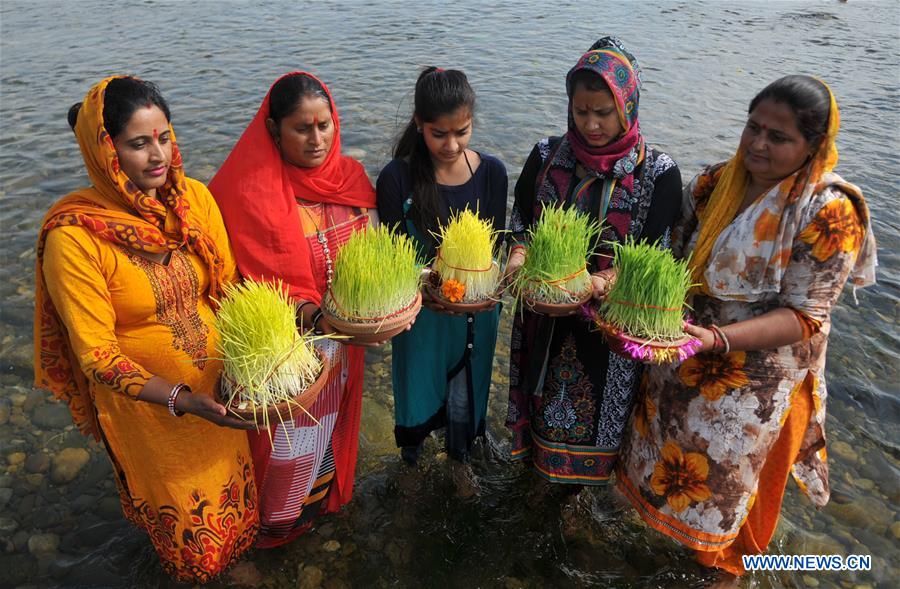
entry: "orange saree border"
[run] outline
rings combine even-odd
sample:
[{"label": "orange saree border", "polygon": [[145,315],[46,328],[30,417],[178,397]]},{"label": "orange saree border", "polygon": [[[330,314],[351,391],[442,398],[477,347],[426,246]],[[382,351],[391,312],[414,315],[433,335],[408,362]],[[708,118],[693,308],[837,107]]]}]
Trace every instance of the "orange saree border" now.
[{"label": "orange saree border", "polygon": [[635,508],[644,521],[652,528],[679,541],[692,549],[700,551],[718,551],[730,545],[737,538],[738,533],[726,535],[717,535],[695,530],[685,525],[678,520],[662,513],[645,501],[624,474],[619,468],[617,474],[617,487]]}]

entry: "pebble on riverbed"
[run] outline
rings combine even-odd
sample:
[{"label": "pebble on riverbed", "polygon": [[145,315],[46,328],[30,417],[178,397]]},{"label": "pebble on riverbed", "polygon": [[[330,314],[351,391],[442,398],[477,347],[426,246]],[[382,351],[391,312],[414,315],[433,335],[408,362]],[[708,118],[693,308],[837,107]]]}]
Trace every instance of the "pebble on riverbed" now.
[{"label": "pebble on riverbed", "polygon": [[313,565],[308,565],[299,570],[298,589],[314,589],[320,586],[325,576],[323,571],[319,568]]},{"label": "pebble on riverbed", "polygon": [[65,448],[52,459],[51,480],[56,484],[67,484],[76,478],[84,466],[88,463],[90,456],[88,452],[82,448]]},{"label": "pebble on riverbed", "polygon": [[31,422],[37,427],[50,430],[62,429],[71,424],[72,420],[70,412],[67,405],[60,403],[51,403],[35,407],[31,417]]},{"label": "pebble on riverbed", "polygon": [[830,444],[827,449],[830,452],[849,462],[858,462],[858,454],[849,443],[839,440]]},{"label": "pebble on riverbed", "polygon": [[35,534],[30,537],[27,544],[29,552],[34,556],[50,554],[56,552],[59,545],[60,540],[58,536],[54,534]]},{"label": "pebble on riverbed", "polygon": [[48,469],[50,465],[50,458],[42,452],[38,452],[30,455],[24,460],[24,467],[27,472],[34,474],[41,473],[45,473]]},{"label": "pebble on riverbed", "polygon": [[12,404],[9,399],[4,397],[0,397],[0,425],[4,425],[8,422],[11,412]]},{"label": "pebble on riverbed", "polygon": [[322,545],[322,549],[326,552],[332,553],[341,549],[341,545],[338,541],[334,540],[329,540]]}]

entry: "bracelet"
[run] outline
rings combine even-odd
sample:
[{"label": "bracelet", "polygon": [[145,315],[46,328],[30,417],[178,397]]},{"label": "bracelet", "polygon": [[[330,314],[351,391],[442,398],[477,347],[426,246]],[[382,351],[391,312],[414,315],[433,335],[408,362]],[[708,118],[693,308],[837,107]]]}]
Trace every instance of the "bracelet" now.
[{"label": "bracelet", "polygon": [[311,326],[315,335],[322,335],[325,333],[316,327],[317,323],[321,319],[323,315],[323,311],[319,307],[313,314],[311,321]]},{"label": "bracelet", "polygon": [[709,328],[713,335],[714,339],[712,347],[712,351],[718,351],[724,347],[720,337],[718,331],[712,328],[712,326]]},{"label": "bracelet", "polygon": [[179,417],[183,416],[186,412],[176,409],[175,406],[179,394],[184,391],[191,392],[190,387],[184,383],[178,383],[173,388],[169,394],[167,402],[167,407],[169,412],[172,416]]},{"label": "bracelet", "polygon": [[723,353],[726,354],[730,353],[730,343],[723,329],[713,323],[710,328],[721,338],[724,349]]}]

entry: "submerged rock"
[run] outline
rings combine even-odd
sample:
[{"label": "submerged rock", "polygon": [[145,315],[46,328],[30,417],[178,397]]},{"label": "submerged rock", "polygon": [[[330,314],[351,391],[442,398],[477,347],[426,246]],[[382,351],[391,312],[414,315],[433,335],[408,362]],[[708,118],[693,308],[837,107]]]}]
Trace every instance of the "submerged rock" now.
[{"label": "submerged rock", "polygon": [[25,402],[23,404],[23,411],[30,412],[34,408],[45,401],[47,394],[40,390],[32,390],[27,393]]},{"label": "submerged rock", "polygon": [[50,458],[42,452],[34,453],[27,457],[24,463],[24,467],[26,471],[33,474],[46,472],[50,465]]},{"label": "submerged rock", "polygon": [[900,540],[900,521],[895,521],[892,525],[891,523],[890,529],[891,533],[895,539]]},{"label": "submerged rock", "polygon": [[10,399],[13,407],[21,408],[24,404],[27,397],[26,393],[20,392],[16,392],[9,395],[9,399]]},{"label": "submerged rock", "polygon": [[58,536],[54,534],[35,534],[30,537],[27,544],[29,552],[34,556],[44,555],[56,552],[59,545],[60,540]]},{"label": "submerged rock", "polygon": [[334,540],[328,540],[322,545],[322,549],[326,552],[333,553],[341,549],[341,545],[338,541]]},{"label": "submerged rock", "polygon": [[298,589],[315,589],[321,585],[325,575],[321,569],[313,565],[306,565],[300,572],[300,577],[298,580]]},{"label": "submerged rock", "polygon": [[227,572],[227,576],[229,585],[245,587],[257,587],[261,585],[263,581],[263,576],[252,561],[244,561],[238,563]]},{"label": "submerged rock", "polygon": [[12,536],[12,540],[14,547],[17,552],[25,552],[27,549],[27,544],[29,537],[28,531],[23,530],[19,530]]},{"label": "submerged rock", "polygon": [[122,505],[118,496],[108,496],[102,498],[99,503],[96,512],[100,516],[107,520],[114,521],[120,520],[123,517],[122,512]]},{"label": "submerged rock", "polygon": [[844,504],[829,504],[825,511],[833,516],[837,521],[842,523],[848,528],[868,529],[878,534],[882,534],[887,530],[888,522],[892,521],[893,515],[890,509],[877,500],[871,497],[862,497],[853,502]]},{"label": "submerged rock", "polygon": [[840,440],[837,441],[833,442],[829,445],[828,450],[830,452],[849,462],[858,462],[858,454],[847,442]]},{"label": "submerged rock", "polygon": [[3,425],[7,423],[11,414],[12,404],[8,398],[2,397],[0,400],[0,425]]},{"label": "submerged rock", "polygon": [[56,484],[66,484],[75,479],[90,459],[90,455],[84,448],[65,448],[52,459],[51,480]]},{"label": "submerged rock", "polygon": [[853,484],[857,487],[864,490],[871,491],[876,487],[875,482],[870,479],[862,478],[858,478],[853,481]]},{"label": "submerged rock", "polygon": [[34,489],[38,489],[42,484],[44,479],[44,475],[40,473],[32,473],[34,474],[29,474],[24,477],[27,484]]},{"label": "submerged rock", "polygon": [[32,414],[31,420],[34,425],[41,428],[50,429],[62,429],[71,424],[72,419],[67,405],[60,403],[54,403],[52,404],[47,404],[36,407]]},{"label": "submerged rock", "polygon": [[13,518],[0,516],[0,534],[7,536],[15,532],[19,525],[17,521]]}]

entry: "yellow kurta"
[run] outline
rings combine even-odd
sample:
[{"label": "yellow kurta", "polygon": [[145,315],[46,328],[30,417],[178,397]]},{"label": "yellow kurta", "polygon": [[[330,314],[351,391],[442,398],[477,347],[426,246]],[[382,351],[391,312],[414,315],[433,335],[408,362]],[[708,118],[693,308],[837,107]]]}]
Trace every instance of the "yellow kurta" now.
[{"label": "yellow kurta", "polygon": [[[175,250],[165,264],[155,263],[80,226],[64,226],[48,231],[44,253],[43,273],[49,295],[67,331],[72,352],[88,382],[101,429],[117,475],[123,508],[128,519],[148,532],[167,572],[182,581],[203,582],[218,574],[252,544],[258,527],[257,499],[247,438],[243,431],[220,427],[191,415],[173,418],[163,406],[135,400],[144,383],[153,375],[190,385],[194,393],[211,395],[222,362],[215,358],[217,338],[209,296],[209,271],[203,261],[188,249]],[[235,266],[220,214],[205,186],[187,178],[187,198],[194,224],[203,227],[221,250],[226,284],[235,278]]]}]

